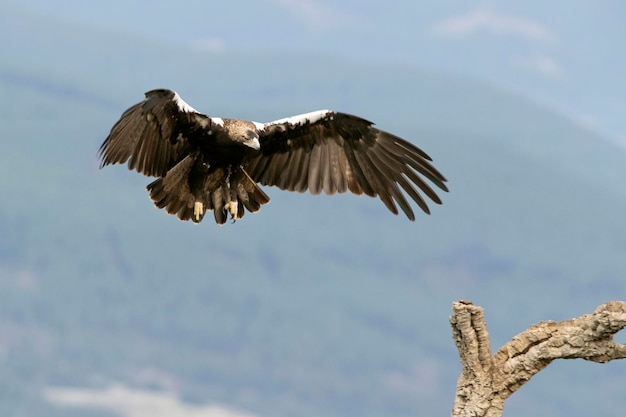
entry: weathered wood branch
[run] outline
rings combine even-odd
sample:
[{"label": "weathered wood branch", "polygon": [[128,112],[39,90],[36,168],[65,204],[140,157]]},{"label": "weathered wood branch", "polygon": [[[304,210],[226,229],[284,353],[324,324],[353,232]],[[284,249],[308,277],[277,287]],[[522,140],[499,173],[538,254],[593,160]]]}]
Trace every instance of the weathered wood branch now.
[{"label": "weathered wood branch", "polygon": [[591,314],[559,322],[547,321],[532,326],[501,347],[492,357],[489,338],[482,308],[464,300],[453,303],[453,314],[450,319],[454,339],[457,346],[462,364],[462,371],[457,384],[457,390],[452,417],[499,417],[502,413],[505,400],[534,375],[543,369],[556,359],[583,359],[600,363],[626,358],[626,345],[614,342],[613,336],[626,326],[626,302],[614,301],[601,305]]}]

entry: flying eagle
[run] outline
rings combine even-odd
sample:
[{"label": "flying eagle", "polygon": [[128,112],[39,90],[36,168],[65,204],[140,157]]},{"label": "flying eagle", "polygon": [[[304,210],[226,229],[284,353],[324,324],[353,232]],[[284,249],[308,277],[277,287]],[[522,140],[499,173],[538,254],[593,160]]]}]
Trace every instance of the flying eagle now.
[{"label": "flying eagle", "polygon": [[167,89],[156,89],[145,93],[145,99],[126,110],[100,147],[101,168],[109,164],[128,163],[128,168],[158,178],[146,187],[156,207],[161,208],[183,220],[201,221],[207,210],[212,210],[217,224],[225,224],[229,213],[233,221],[243,217],[245,209],[254,213],[271,200],[257,184],[279,187],[285,190],[319,194],[323,191],[328,195],[349,191],[358,195],[378,196],[392,213],[398,214],[397,204],[411,221],[416,217],[401,188],[424,212],[429,213],[429,208],[415,186],[438,205],[442,202],[424,178],[446,192],[445,177],[430,164],[431,158],[416,146],[396,136],[373,127],[373,123],[359,117],[330,110],[321,110],[265,123],[223,118],[210,117],[195,110],[175,92]]}]

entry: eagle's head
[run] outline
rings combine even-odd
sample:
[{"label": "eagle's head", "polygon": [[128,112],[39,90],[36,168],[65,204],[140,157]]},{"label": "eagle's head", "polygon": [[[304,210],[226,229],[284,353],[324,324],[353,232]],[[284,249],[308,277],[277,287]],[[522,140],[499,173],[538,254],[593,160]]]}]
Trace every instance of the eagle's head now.
[{"label": "eagle's head", "polygon": [[256,150],[260,150],[259,136],[257,132],[257,128],[254,123],[245,120],[227,119],[224,122],[224,128],[229,136],[234,142],[242,144]]}]

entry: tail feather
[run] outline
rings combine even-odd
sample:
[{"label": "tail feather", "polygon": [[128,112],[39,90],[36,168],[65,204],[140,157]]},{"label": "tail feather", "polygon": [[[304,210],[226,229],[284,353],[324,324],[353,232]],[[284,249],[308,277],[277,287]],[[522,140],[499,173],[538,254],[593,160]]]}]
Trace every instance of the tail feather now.
[{"label": "tail feather", "polygon": [[238,199],[249,212],[253,213],[258,211],[262,205],[269,203],[270,199],[257,184],[251,178],[244,170],[238,170],[239,174],[235,184],[235,188]]},{"label": "tail feather", "polygon": [[165,209],[168,214],[176,215],[182,220],[187,220],[192,219],[197,222],[201,221],[203,213],[197,220],[194,216],[194,204],[196,200],[190,188],[188,178],[196,158],[188,156],[167,172],[165,176],[154,181],[147,186],[151,198],[157,208]]},{"label": "tail feather", "polygon": [[212,208],[214,213],[214,217],[217,224],[221,225],[225,224],[227,217],[227,213],[225,207],[224,194],[222,185],[210,194],[212,204]]},{"label": "tail feather", "polygon": [[150,196],[156,207],[165,209],[167,213],[176,215],[180,220],[191,220],[196,223],[201,222],[207,210],[212,210],[217,224],[222,225],[226,223],[229,213],[234,222],[243,217],[246,211],[257,212],[263,204],[267,204],[271,200],[249,176],[243,169],[236,169],[229,177],[224,169],[206,170],[202,171],[194,167],[195,158],[188,156],[164,175],[147,186]]}]

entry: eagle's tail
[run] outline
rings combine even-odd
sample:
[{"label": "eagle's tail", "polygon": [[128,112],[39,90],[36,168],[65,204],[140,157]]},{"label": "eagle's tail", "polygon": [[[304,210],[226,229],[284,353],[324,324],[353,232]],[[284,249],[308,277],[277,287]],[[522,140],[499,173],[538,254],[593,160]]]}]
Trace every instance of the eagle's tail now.
[{"label": "eagle's tail", "polygon": [[156,180],[147,186],[150,196],[156,207],[163,208],[170,214],[175,214],[181,220],[191,220],[197,224],[202,220],[207,210],[213,210],[216,223],[221,225],[225,223],[229,212],[233,221],[243,217],[245,212],[244,208],[251,212],[259,211],[261,205],[268,203],[270,199],[249,176],[243,169],[235,169],[229,176],[225,170],[218,168],[209,171],[203,164],[195,164],[196,160],[193,156],[188,156],[167,172],[165,176]]},{"label": "eagle's tail", "polygon": [[[184,220],[192,219],[196,221],[196,216],[194,216],[195,197],[191,190],[188,178],[194,164],[195,158],[189,155],[168,171],[166,175],[154,181],[147,186],[151,199],[157,208],[164,208],[167,213],[177,215],[179,219]],[[204,210],[197,220],[198,223],[204,214]]]}]

